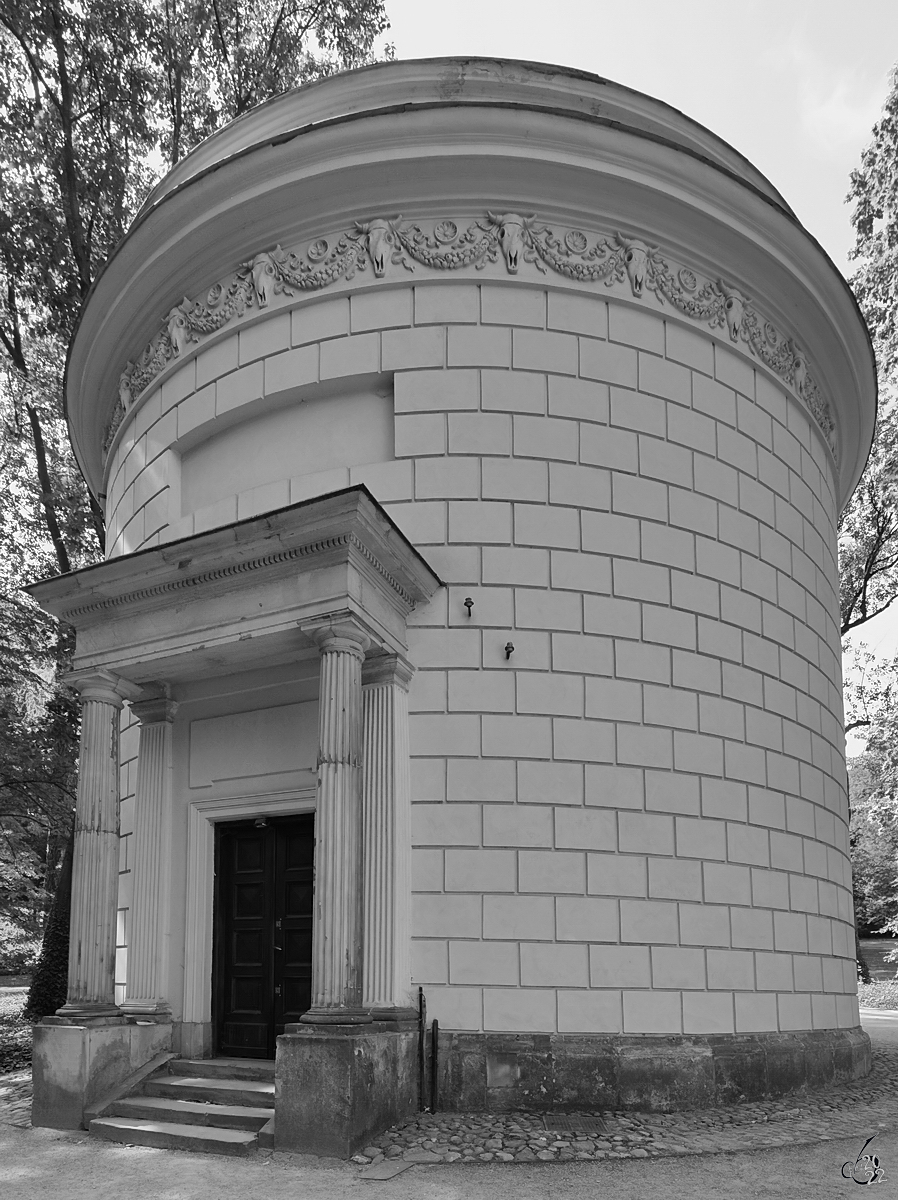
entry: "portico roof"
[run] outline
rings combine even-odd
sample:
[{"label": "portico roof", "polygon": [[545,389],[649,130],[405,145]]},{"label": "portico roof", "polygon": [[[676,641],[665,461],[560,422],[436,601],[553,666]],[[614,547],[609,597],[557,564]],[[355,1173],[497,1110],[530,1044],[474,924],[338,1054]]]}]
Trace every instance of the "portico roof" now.
[{"label": "portico roof", "polygon": [[440,587],[442,582],[366,488],[357,486],[30,585],[26,590],[46,609],[76,628],[75,670],[107,669],[132,682],[170,681],[305,658],[319,653],[307,630],[349,618],[362,625],[374,643],[372,652],[403,653],[407,615]]}]

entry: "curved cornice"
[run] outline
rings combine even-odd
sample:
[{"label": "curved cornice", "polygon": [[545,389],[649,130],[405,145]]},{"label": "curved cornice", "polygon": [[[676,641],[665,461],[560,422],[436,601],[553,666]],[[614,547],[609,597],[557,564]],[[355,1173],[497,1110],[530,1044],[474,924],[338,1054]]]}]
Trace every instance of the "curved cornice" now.
[{"label": "curved cornice", "polygon": [[[466,213],[536,213],[551,227],[615,233],[661,248],[670,259],[752,298],[754,310],[797,347],[830,406],[840,455],[839,494],[844,502],[859,477],[871,441],[875,416],[875,370],[869,340],[852,294],[828,258],[761,175],[716,138],[657,101],[575,73],[518,64],[479,63],[468,71],[464,62],[394,64],[329,80],[271,102],[205,143],[161,184],[95,284],[70,351],[67,376],[68,410],[73,443],[92,487],[101,487],[104,433],[117,398],[122,370],[138,358],[185,296],[197,298],[229,273],[278,245],[305,245],[335,230],[401,213],[420,222],[454,219]],[[431,105],[376,111],[372,98],[388,98],[413,69],[420,86],[443,87]],[[352,119],[332,115],[275,137],[278,115],[294,117],[309,100],[312,116],[328,111],[322,100],[333,89],[332,111],[346,107],[355,86],[362,98]],[[472,99],[459,104],[450,93],[452,74],[463,79],[462,93]],[[565,100],[550,112],[543,103],[547,87]],[[555,276],[559,286],[584,286]],[[228,158],[215,161],[213,144]],[[609,95],[618,106],[609,117]]]},{"label": "curved cornice", "polygon": [[791,213],[786,201],[753,164],[716,134],[673,107],[657,99],[594,74],[557,65],[525,61],[472,57],[420,59],[376,64],[320,80],[273,98],[210,136],[180,161],[150,193],[138,215],[138,220],[166,196],[187,182],[233,157],[269,143],[287,141],[317,127],[388,113],[440,107],[479,106],[530,109],[613,126],[671,144],[734,175]]}]

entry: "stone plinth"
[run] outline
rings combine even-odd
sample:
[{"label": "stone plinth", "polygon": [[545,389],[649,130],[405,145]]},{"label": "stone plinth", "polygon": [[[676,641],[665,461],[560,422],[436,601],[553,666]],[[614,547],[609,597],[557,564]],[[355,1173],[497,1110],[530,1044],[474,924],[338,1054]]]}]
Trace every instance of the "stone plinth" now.
[{"label": "stone plinth", "polygon": [[134,1023],[119,1018],[80,1025],[43,1023],[35,1026],[33,1036],[33,1084],[32,1125],[61,1129],[80,1129],[85,1127],[84,1112],[97,1100],[123,1083],[130,1075],[155,1057],[171,1048],[171,1024],[158,1022]]},{"label": "stone plinth", "polygon": [[869,1072],[871,1063],[870,1038],[860,1029],[715,1036],[649,1036],[636,1037],[541,1034],[466,1034],[441,1031],[438,1082],[439,1108],[450,1111],[633,1109],[664,1112],[762,1099],[861,1078]]},{"label": "stone plinth", "polygon": [[275,1148],[280,1150],[348,1158],[384,1129],[411,1116],[417,1105],[417,1031],[411,1023],[407,1028],[389,1029],[375,1023],[365,1026],[329,1026],[287,1025],[287,1033],[277,1040]]}]

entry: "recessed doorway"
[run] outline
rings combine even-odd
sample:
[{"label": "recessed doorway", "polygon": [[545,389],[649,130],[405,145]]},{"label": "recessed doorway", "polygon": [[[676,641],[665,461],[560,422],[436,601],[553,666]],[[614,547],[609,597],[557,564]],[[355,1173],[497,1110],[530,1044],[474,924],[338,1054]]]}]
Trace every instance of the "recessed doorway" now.
[{"label": "recessed doorway", "polygon": [[296,1022],[311,1004],[314,813],[292,816],[216,824],[213,983],[213,1016],[216,1053],[225,1056],[274,1058],[276,1039],[287,1023]]}]

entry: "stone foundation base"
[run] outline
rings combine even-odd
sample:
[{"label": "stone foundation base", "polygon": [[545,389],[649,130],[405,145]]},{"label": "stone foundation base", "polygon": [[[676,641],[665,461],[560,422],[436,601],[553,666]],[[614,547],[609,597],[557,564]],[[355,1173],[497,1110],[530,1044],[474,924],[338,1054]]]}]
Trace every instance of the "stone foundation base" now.
[{"label": "stone foundation base", "polygon": [[348,1158],[390,1125],[407,1119],[417,1110],[417,1069],[418,1037],[416,1028],[387,1028],[376,1023],[360,1026],[287,1025],[287,1033],[277,1039],[275,1128],[275,1149]]},{"label": "stone foundation base", "polygon": [[476,1111],[612,1109],[659,1111],[708,1107],[787,1094],[860,1078],[868,1074],[871,1064],[870,1040],[859,1026],[855,1029],[782,1033],[692,1036],[532,1035],[457,1033],[440,1030],[437,1108],[449,1111]]},{"label": "stone foundation base", "polygon": [[211,1022],[176,1022],[173,1027],[173,1047],[182,1058],[206,1058],[214,1056],[213,1026]]},{"label": "stone foundation base", "polygon": [[83,1129],[85,1111],[102,1096],[112,1091],[134,1072],[171,1047],[171,1025],[155,1021],[138,1023],[120,1018],[113,1020],[107,1018],[94,1024],[39,1023],[33,1028],[33,1086],[32,1125],[61,1129]]}]

